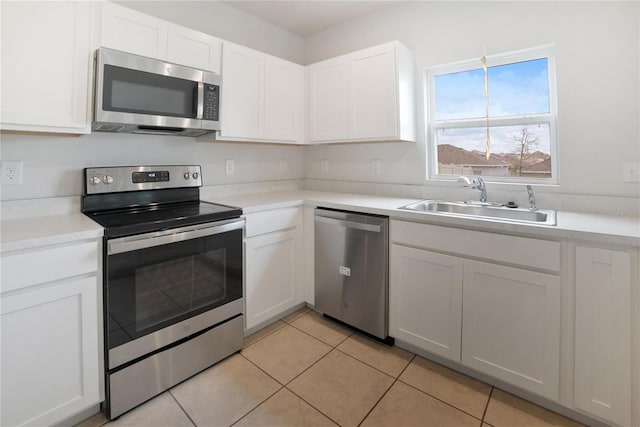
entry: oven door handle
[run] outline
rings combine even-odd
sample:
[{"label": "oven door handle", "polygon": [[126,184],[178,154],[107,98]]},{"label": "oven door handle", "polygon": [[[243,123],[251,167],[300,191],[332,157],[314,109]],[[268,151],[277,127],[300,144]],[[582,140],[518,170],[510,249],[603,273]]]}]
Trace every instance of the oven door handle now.
[{"label": "oven door handle", "polygon": [[219,234],[235,230],[244,229],[245,219],[235,219],[172,229],[144,234],[113,239],[107,241],[107,255],[113,255],[173,243]]}]

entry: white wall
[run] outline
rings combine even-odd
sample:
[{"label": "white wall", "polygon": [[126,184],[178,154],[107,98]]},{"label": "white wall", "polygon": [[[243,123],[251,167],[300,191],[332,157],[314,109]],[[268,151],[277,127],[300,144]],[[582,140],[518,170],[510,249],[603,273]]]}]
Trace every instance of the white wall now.
[{"label": "white wall", "polygon": [[[241,143],[199,142],[194,138],[125,134],[95,133],[87,136],[42,136],[2,135],[1,150],[3,160],[22,160],[24,164],[23,185],[2,185],[2,200],[9,200],[82,195],[82,168],[96,166],[115,166],[149,164],[201,164],[205,187],[211,185],[298,179],[303,178],[303,147]],[[233,175],[225,175],[225,162],[228,158],[235,161],[235,170]],[[283,158],[288,162],[288,172],[280,172],[280,162]]]},{"label": "white wall", "polygon": [[[35,134],[1,134],[0,155],[3,160],[22,160],[24,169],[23,185],[2,185],[0,200],[10,200],[80,195],[82,191],[82,171],[83,167],[140,164],[202,164],[205,185],[297,179],[303,178],[303,147],[277,145],[210,142],[206,143],[198,142],[194,138],[98,133],[82,136],[46,136]],[[297,62],[303,62],[303,39],[265,21],[261,20],[220,2],[184,1],[145,1],[139,2],[119,1],[124,5],[167,20]],[[235,174],[226,176],[224,164],[227,159],[235,160]],[[279,172],[281,159],[287,160],[289,167],[286,173]]]},{"label": "white wall", "polygon": [[[305,41],[306,64],[396,39],[401,41],[413,51],[418,75],[418,143],[336,145],[307,148],[305,152],[306,178],[417,184],[440,188],[456,184],[425,182],[423,78],[425,68],[437,65],[552,43],[556,45],[559,117],[559,135],[560,185],[538,190],[554,193],[640,197],[640,185],[623,182],[623,162],[633,160],[640,161],[640,68],[640,2],[409,2],[386,9],[310,36]],[[370,174],[370,159],[381,159],[383,173],[377,178]],[[520,186],[489,184],[489,196],[492,189],[524,191]],[[320,173],[319,163],[321,159],[329,160],[330,175]]]}]

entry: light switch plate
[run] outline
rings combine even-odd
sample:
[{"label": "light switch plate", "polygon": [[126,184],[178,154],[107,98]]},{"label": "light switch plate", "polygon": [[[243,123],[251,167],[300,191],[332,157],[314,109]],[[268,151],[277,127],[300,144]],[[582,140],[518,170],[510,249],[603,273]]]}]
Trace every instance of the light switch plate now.
[{"label": "light switch plate", "polygon": [[374,159],[372,160],[371,161],[371,174],[377,176],[381,174],[381,161],[378,159]]},{"label": "light switch plate", "polygon": [[327,159],[323,159],[322,161],[321,159],[320,165],[321,173],[324,174],[328,174],[329,165]]},{"label": "light switch plate", "polygon": [[624,162],[623,167],[624,182],[627,183],[640,182],[640,162]]},{"label": "light switch plate", "polygon": [[234,174],[235,167],[234,160],[226,160],[225,165],[225,171],[227,175]]}]

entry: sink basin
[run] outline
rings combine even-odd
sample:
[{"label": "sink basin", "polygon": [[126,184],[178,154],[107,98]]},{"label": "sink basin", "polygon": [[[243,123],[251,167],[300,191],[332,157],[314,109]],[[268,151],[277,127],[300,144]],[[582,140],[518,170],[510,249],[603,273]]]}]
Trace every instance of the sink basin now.
[{"label": "sink basin", "polygon": [[405,210],[429,213],[437,213],[447,215],[474,218],[480,218],[511,222],[526,223],[532,223],[544,225],[556,225],[556,212],[552,210],[538,210],[532,211],[528,209],[520,208],[509,208],[502,205],[492,203],[460,202],[451,202],[432,200],[426,200],[414,203],[398,208]]}]

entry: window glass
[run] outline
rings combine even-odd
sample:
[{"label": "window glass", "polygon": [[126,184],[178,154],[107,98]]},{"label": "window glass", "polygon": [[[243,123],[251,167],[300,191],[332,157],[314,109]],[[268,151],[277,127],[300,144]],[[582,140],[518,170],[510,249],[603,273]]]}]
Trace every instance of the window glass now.
[{"label": "window glass", "polygon": [[[546,47],[447,65],[428,70],[429,92],[428,120],[429,140],[428,161],[430,177],[448,179],[462,175],[479,175],[496,177],[496,181],[511,181],[539,179],[549,182],[557,182],[556,167],[557,163],[555,135],[556,123],[555,102],[555,87],[552,78],[552,48]],[[486,87],[483,61],[486,61]]]},{"label": "window glass", "polygon": [[552,178],[551,163],[550,130],[548,124],[543,123],[535,125],[491,127],[492,154],[486,159],[486,128],[461,128],[439,129],[436,135],[437,141],[437,166],[439,174],[452,175],[472,175],[502,177]]}]

